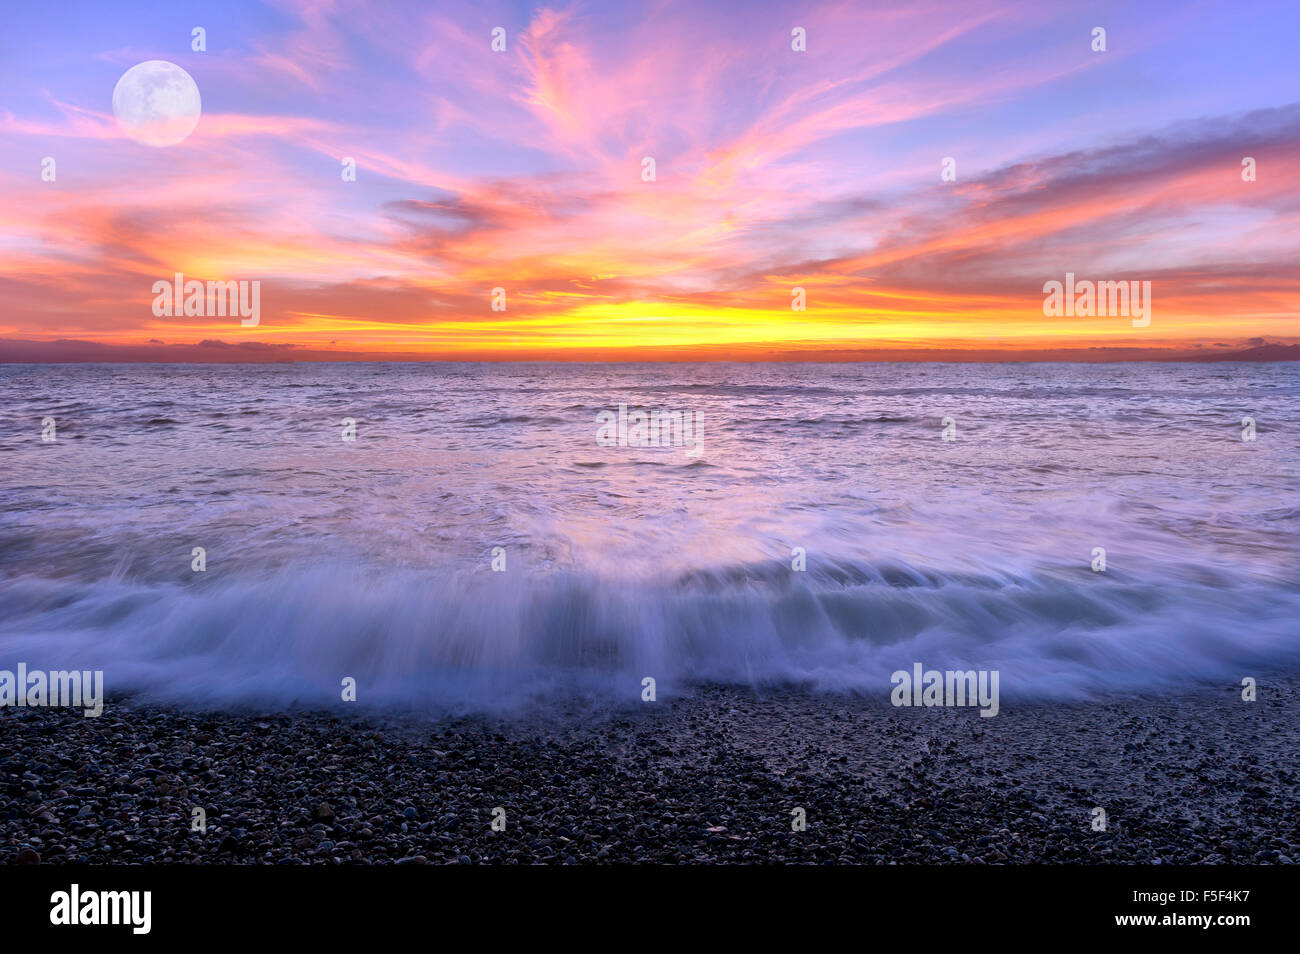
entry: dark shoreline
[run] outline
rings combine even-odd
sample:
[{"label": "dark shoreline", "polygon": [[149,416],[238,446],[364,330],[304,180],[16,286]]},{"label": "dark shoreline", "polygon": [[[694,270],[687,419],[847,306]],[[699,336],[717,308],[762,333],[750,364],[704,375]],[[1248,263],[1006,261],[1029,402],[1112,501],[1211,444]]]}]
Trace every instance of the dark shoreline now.
[{"label": "dark shoreline", "polygon": [[[1243,703],[1239,686],[1206,687],[1163,698],[1062,705],[1004,705],[998,717],[982,719],[975,709],[899,709],[854,697],[709,686],[684,697],[592,718],[441,719],[375,712],[250,714],[190,712],[117,700],[97,719],[60,709],[0,709],[0,863],[305,863],[1177,863],[1291,863],[1300,856],[1300,734],[1293,699],[1300,676],[1260,678],[1258,702]],[[194,806],[206,809],[207,833],[190,831]],[[1093,808],[1107,811],[1107,831],[1092,831]],[[795,808],[806,810],[807,830],[790,830]],[[490,829],[496,806],[506,810],[506,831]]]}]

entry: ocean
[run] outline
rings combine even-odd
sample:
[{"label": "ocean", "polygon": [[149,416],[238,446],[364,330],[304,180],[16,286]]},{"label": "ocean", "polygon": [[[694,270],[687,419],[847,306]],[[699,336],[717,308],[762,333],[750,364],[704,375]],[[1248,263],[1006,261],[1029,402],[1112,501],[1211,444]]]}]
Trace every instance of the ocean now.
[{"label": "ocean", "polygon": [[[639,704],[648,677],[664,699],[707,681],[889,697],[891,672],[925,668],[999,671],[1003,700],[1077,700],[1171,692],[1205,682],[1228,684],[1300,662],[1300,364],[1161,363],[1091,364],[296,364],[264,365],[0,365],[0,668],[102,669],[108,691],[201,706],[319,706],[339,704],[344,679],[355,680],[357,705],[488,711],[577,699]],[[694,419],[700,446],[630,446],[598,439],[599,415],[622,406]]]}]

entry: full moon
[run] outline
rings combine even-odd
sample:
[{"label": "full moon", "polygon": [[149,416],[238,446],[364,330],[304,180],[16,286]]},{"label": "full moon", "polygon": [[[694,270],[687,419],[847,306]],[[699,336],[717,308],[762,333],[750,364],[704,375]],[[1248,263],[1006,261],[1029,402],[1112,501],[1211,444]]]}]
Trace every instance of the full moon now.
[{"label": "full moon", "polygon": [[197,125],[201,111],[201,102],[198,88],[191,76],[182,68],[168,61],[152,60],[137,64],[125,72],[116,84],[112,97],[113,111],[119,125],[127,136],[139,143],[157,147],[174,145],[186,139]]}]

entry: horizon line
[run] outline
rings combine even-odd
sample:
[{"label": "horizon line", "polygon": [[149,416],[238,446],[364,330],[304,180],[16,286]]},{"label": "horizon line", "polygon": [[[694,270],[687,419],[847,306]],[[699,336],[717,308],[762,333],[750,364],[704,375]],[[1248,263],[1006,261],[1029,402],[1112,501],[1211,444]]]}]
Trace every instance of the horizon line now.
[{"label": "horizon line", "polygon": [[1218,344],[1226,350],[1214,352],[1204,348],[1097,346],[1066,348],[917,348],[761,349],[725,350],[721,348],[636,349],[611,355],[608,349],[541,354],[507,353],[498,351],[446,353],[328,351],[259,342],[230,343],[211,339],[200,343],[125,345],[74,339],[39,341],[27,339],[0,339],[0,364],[19,365],[87,364],[310,364],[340,363],[395,364],[561,364],[858,363],[900,364],[923,363],[1267,363],[1300,361],[1300,343],[1255,339],[1247,347]]}]

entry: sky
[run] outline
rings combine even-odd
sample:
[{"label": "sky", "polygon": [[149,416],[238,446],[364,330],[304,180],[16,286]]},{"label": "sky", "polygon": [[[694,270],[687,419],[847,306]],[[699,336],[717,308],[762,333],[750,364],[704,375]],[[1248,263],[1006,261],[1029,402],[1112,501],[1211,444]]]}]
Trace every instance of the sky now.
[{"label": "sky", "polygon": [[[0,340],[25,343],[23,360],[58,360],[68,339],[119,353],[476,358],[751,358],[1083,349],[1100,354],[1177,353],[1300,341],[1300,73],[1295,66],[1300,4],[1285,2],[730,2],[453,3],[308,0],[166,2],[5,4],[0,39]],[[198,126],[183,142],[158,148],[136,142],[113,115],[113,89],[125,71],[144,60],[168,60],[192,75],[203,100]],[[1151,282],[1151,322],[1140,328],[1126,316],[1045,315],[1045,282],[1076,280]],[[156,316],[154,283],[186,280],[259,282],[260,315],[254,327],[226,315]],[[193,50],[193,28],[203,27],[206,50]],[[1243,179],[1243,158],[1255,159],[1255,181]],[[492,50],[495,27],[504,29],[505,51]]]}]

